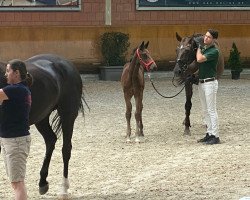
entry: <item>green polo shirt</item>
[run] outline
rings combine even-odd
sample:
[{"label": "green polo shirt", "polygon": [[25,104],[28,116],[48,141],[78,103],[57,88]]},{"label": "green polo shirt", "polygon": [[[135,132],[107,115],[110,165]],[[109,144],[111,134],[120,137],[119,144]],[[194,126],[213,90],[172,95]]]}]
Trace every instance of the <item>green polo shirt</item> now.
[{"label": "green polo shirt", "polygon": [[219,50],[213,45],[207,48],[203,48],[201,51],[202,54],[206,57],[207,61],[200,63],[199,64],[199,79],[204,79],[209,78],[216,77],[217,66],[219,55]]}]

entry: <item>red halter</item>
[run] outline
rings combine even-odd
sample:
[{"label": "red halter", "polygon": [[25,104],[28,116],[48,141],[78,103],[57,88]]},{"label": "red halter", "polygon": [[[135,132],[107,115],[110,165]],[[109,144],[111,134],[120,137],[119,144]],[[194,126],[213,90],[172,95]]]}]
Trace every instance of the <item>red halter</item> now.
[{"label": "red halter", "polygon": [[143,61],[139,53],[139,49],[137,49],[136,52],[137,56],[139,59],[140,64],[148,71],[150,70],[151,63],[152,65],[154,63],[155,65],[155,61],[152,59],[147,63]]}]

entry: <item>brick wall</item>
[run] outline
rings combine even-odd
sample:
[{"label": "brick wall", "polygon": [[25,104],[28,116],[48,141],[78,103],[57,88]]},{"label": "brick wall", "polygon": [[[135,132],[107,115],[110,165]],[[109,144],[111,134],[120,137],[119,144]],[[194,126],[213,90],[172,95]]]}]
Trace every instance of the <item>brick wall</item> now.
[{"label": "brick wall", "polygon": [[[136,10],[136,0],[112,0],[112,26],[133,25],[187,25],[191,24],[193,25],[208,24],[250,24],[250,11],[177,11],[172,11],[168,10],[162,11],[140,11]],[[81,11],[71,11],[67,12],[63,11],[55,11],[57,12],[47,11],[42,12],[40,11],[5,11],[0,13],[0,26],[73,26],[105,26],[105,0],[82,0],[82,7]]]}]

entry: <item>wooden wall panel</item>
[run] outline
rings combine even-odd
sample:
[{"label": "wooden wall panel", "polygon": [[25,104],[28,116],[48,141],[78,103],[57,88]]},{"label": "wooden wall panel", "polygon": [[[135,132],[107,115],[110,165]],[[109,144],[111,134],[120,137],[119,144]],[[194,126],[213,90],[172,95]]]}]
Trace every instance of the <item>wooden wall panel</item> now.
[{"label": "wooden wall panel", "polygon": [[176,32],[183,36],[191,35],[196,32],[204,33],[210,26],[219,30],[219,39],[225,59],[228,57],[232,42],[236,42],[243,59],[248,60],[249,56],[250,38],[250,25],[215,25],[211,24],[198,26],[194,25],[179,25],[157,26],[151,26],[145,25],[137,26],[105,27],[21,27],[4,27],[0,33],[0,60],[7,61],[14,58],[26,59],[34,55],[42,53],[55,53],[66,57],[76,63],[81,70],[87,69],[89,71],[96,70],[96,68],[102,61],[100,51],[98,45],[98,39],[101,33],[108,31],[121,31],[130,34],[130,41],[131,45],[129,49],[129,55],[132,49],[139,45],[141,41],[150,41],[149,49],[154,59],[159,62],[162,69],[168,69],[174,67],[168,62],[174,60],[175,56],[175,50],[178,43],[175,37]]},{"label": "wooden wall panel", "polygon": [[62,55],[77,63],[78,67],[91,69],[96,67],[101,61],[101,57],[99,49],[96,44],[100,34],[105,31],[121,31],[130,34],[130,39],[131,45],[129,52],[143,40],[150,40],[150,49],[154,58],[161,63],[162,68],[169,68],[169,61],[175,59],[175,50],[177,43],[175,36],[175,32],[185,35],[190,35],[196,32],[204,32],[211,27],[219,30],[219,37],[224,55],[228,57],[233,40],[237,45],[244,60],[248,60],[250,56],[250,11],[147,11],[136,11],[135,0],[112,0],[111,10],[112,26],[105,26],[105,0],[82,0],[82,11],[64,12],[0,12],[0,59],[6,61],[15,58],[25,59],[39,53],[54,53]]}]

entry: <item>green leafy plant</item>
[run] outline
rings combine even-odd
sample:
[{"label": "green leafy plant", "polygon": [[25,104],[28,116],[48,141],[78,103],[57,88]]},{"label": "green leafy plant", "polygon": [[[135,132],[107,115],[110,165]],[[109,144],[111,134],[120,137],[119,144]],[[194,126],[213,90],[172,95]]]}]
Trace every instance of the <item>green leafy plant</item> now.
[{"label": "green leafy plant", "polygon": [[120,32],[104,32],[100,37],[100,42],[101,52],[104,60],[107,66],[115,66],[124,65],[126,61],[126,56],[129,45],[130,47],[129,38],[129,34],[127,34]]},{"label": "green leafy plant", "polygon": [[237,71],[241,72],[242,70],[242,64],[240,56],[240,52],[239,52],[237,47],[235,43],[233,41],[232,47],[230,51],[230,53],[228,61],[228,67],[231,68],[232,71]]}]

